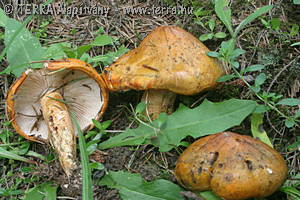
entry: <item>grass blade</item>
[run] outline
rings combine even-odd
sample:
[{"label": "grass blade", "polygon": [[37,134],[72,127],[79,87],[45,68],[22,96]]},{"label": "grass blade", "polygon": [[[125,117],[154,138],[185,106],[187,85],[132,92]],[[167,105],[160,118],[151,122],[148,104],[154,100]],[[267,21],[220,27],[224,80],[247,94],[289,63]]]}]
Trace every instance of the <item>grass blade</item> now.
[{"label": "grass blade", "polygon": [[267,12],[274,7],[271,5],[267,5],[269,6],[264,6],[258,9],[239,24],[234,33],[234,37],[236,37],[239,31],[244,28],[247,24],[251,22],[258,17],[263,14]]},{"label": "grass blade", "polygon": [[33,164],[35,164],[37,163],[33,161],[24,157],[18,155],[14,153],[8,151],[0,147],[0,157],[7,158],[7,159],[11,159],[25,162]]},{"label": "grass blade", "polygon": [[75,113],[72,113],[72,117],[78,131],[79,144],[81,160],[82,170],[83,185],[82,186],[82,199],[85,200],[92,200],[93,198],[92,186],[91,171],[89,163],[88,155],[87,151],[87,147],[83,134],[81,130],[74,114]]}]

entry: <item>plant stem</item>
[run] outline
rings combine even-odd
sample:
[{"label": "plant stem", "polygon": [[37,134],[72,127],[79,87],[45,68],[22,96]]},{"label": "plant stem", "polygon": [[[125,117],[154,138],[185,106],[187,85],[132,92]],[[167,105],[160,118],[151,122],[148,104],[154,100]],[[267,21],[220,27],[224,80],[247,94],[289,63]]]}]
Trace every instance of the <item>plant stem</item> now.
[{"label": "plant stem", "polygon": [[243,77],[231,64],[230,65],[234,72],[238,77],[239,78],[246,84],[248,88],[250,88],[252,92],[256,95],[258,99],[262,101],[269,107],[275,111],[280,115],[285,118],[290,118],[283,113],[277,108],[271,104],[266,100],[259,95],[258,93],[253,90],[251,86]]}]

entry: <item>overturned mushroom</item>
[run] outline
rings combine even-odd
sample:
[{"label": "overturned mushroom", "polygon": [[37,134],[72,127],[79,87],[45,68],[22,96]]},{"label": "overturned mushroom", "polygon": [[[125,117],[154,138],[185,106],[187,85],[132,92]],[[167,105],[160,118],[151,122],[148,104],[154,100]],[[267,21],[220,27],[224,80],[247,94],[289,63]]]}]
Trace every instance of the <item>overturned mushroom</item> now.
[{"label": "overturned mushroom", "polygon": [[92,119],[98,120],[103,114],[107,106],[108,98],[108,94],[104,86],[105,85],[101,77],[92,66],[82,61],[75,59],[64,59],[55,61],[45,61],[43,69],[29,69],[24,72],[19,79],[14,82],[9,91],[7,98],[7,112],[13,126],[17,132],[27,139],[39,142],[50,142],[58,154],[61,165],[68,176],[72,176],[72,172],[76,167],[76,142],[75,137],[77,134],[77,130],[74,126],[71,115],[73,112],[83,132],[93,127]]},{"label": "overturned mushroom", "polygon": [[223,67],[216,62],[216,60],[206,55],[208,48],[192,35],[179,27],[173,26],[162,26],[152,31],[142,42],[137,48],[125,54],[105,69],[102,74],[109,90],[116,91],[125,91],[130,89],[141,90],[147,90],[142,97],[142,101],[146,101],[149,114],[153,114],[155,120],[162,111],[168,113],[168,109],[172,109],[176,94],[192,95],[213,87],[216,85],[216,80],[225,73]]},{"label": "overturned mushroom", "polygon": [[269,146],[262,142],[249,136],[245,136],[230,132],[223,132],[221,133],[205,137],[198,140],[189,146],[180,156],[177,162],[175,172],[175,177],[181,185],[187,189],[195,191],[211,190],[220,197],[229,200],[238,200],[250,198],[262,198],[268,196],[277,190],[278,187],[283,183],[286,178],[287,173],[287,169],[285,161],[279,153]]}]

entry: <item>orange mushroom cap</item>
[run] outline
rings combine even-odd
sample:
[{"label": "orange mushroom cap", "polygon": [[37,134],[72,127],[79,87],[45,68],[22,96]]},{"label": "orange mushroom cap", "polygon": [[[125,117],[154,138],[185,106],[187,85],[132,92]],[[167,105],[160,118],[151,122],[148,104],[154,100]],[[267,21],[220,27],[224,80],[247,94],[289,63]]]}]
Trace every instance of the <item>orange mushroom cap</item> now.
[{"label": "orange mushroom cap", "polygon": [[209,49],[195,37],[181,28],[174,26],[161,26],[152,31],[142,42],[136,49],[130,51],[122,56],[114,62],[103,71],[102,75],[109,89],[113,91],[125,91],[131,89],[139,90],[158,89],[166,89],[178,94],[191,95],[212,87],[216,85],[216,80],[225,73],[223,67],[213,58],[206,55]]},{"label": "orange mushroom cap", "polygon": [[[9,118],[13,126],[18,133],[27,139],[39,142],[48,142],[48,128],[42,116],[40,99],[48,92],[55,91],[59,91],[62,95],[70,113],[74,113],[82,130],[84,131],[93,127],[92,119],[99,120],[103,114],[107,107],[108,99],[108,93],[106,89],[105,84],[101,77],[93,67],[83,61],[76,59],[67,58],[65,59],[54,61],[45,61],[43,69],[27,69],[12,85],[7,96],[7,105],[6,107]],[[75,128],[75,132],[77,135],[77,131]]]},{"label": "orange mushroom cap", "polygon": [[180,156],[177,162],[175,172],[175,177],[182,186],[190,190],[197,191],[211,190],[220,197],[229,200],[239,200],[251,198],[262,198],[270,195],[277,190],[280,185],[285,181],[287,174],[287,169],[286,164],[283,158],[276,150],[264,143],[251,137],[229,132],[224,132],[199,139],[188,147]]}]

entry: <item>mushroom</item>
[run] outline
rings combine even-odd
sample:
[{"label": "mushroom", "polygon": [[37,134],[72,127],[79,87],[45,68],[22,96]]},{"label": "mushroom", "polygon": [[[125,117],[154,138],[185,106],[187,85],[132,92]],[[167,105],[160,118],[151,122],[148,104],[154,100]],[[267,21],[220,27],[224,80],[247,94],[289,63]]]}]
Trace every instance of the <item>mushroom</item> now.
[{"label": "mushroom", "polygon": [[102,75],[109,90],[114,91],[125,91],[130,89],[141,90],[146,90],[141,100],[146,102],[148,114],[152,115],[152,119],[156,119],[161,112],[169,113],[172,108],[177,94],[192,95],[213,87],[216,85],[216,80],[225,73],[224,68],[213,58],[206,55],[206,52],[210,50],[195,37],[181,28],[174,26],[161,26],[152,31],[141,43],[137,48],[130,51],[122,56],[110,65],[104,69]]},{"label": "mushroom", "polygon": [[92,119],[99,120],[103,114],[107,106],[108,98],[108,94],[105,88],[105,84],[100,76],[95,69],[85,62],[75,59],[67,59],[52,61],[45,61],[43,69],[28,69],[22,74],[20,78],[13,83],[7,95],[7,113],[12,125],[18,133],[27,139],[42,143],[49,142],[55,149],[59,157],[60,162],[63,169],[68,176],[72,176],[72,171],[76,169],[76,142],[75,138],[77,131],[72,120],[71,113],[75,113],[74,114],[82,131],[85,131],[93,127]]},{"label": "mushroom", "polygon": [[282,156],[270,146],[260,141],[249,136],[242,135],[231,132],[223,132],[199,139],[188,147],[180,156],[177,162],[175,170],[175,176],[180,185],[189,190],[197,192],[207,190],[211,190],[220,197],[229,200],[238,200],[250,198],[262,198],[268,196],[277,190],[277,188],[285,181],[287,174],[287,169],[286,164]]}]

